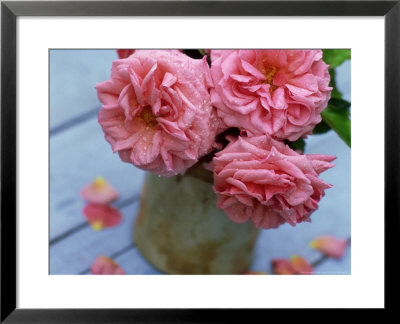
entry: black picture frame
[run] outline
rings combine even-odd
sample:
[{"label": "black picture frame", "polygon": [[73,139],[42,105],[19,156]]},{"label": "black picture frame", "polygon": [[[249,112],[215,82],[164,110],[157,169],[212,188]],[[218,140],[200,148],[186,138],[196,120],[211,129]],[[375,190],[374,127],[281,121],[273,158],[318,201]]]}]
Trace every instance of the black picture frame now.
[{"label": "black picture frame", "polygon": [[103,309],[16,309],[16,195],[16,138],[17,134],[16,121],[16,40],[17,35],[16,20],[18,16],[384,16],[385,22],[385,252],[385,309],[394,309],[396,300],[388,298],[394,293],[399,281],[396,268],[390,266],[391,260],[398,257],[397,241],[400,226],[399,163],[400,147],[399,142],[400,99],[400,0],[394,1],[129,1],[75,2],[43,1],[25,2],[5,1],[1,3],[1,323],[83,323],[178,322],[234,322],[239,312],[263,312],[267,310],[205,310]]}]

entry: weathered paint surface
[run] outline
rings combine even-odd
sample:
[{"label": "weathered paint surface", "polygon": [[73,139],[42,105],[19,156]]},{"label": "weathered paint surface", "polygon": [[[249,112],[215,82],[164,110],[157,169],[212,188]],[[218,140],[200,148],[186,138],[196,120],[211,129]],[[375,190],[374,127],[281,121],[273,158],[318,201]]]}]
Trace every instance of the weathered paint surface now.
[{"label": "weathered paint surface", "polygon": [[211,184],[189,175],[166,178],[161,178],[149,173],[146,177],[138,216],[135,224],[134,237],[136,245],[145,257],[156,267],[168,273],[181,274],[234,274],[246,272],[252,261],[254,244],[259,231],[251,223],[237,224],[230,221],[224,213],[216,207],[216,196],[213,192]]}]

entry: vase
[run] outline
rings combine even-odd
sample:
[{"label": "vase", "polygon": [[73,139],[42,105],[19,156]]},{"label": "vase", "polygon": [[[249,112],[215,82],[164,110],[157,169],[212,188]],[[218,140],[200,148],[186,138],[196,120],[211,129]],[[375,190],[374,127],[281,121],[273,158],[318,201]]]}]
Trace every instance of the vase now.
[{"label": "vase", "polygon": [[252,260],[254,245],[259,231],[249,222],[242,224],[233,223],[216,205],[217,198],[212,189],[212,173],[201,166],[197,165],[187,171],[184,176],[162,177],[149,173],[145,177],[141,198],[139,211],[134,226],[134,241],[141,254],[156,268],[166,273],[173,274],[240,274],[246,272],[250,265]]}]

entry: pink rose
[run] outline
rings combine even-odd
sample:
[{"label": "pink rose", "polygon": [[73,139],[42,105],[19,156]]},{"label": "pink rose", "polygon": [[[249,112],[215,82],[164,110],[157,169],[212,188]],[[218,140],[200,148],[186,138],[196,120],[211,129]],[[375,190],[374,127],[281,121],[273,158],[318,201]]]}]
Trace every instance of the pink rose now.
[{"label": "pink rose", "polygon": [[212,63],[211,72],[215,87],[211,93],[212,103],[217,109],[218,116],[222,118],[227,127],[236,127],[246,131],[248,135],[257,135],[268,134],[279,139],[286,139],[294,141],[301,137],[311,133],[315,125],[321,121],[321,112],[327,106],[332,88],[328,86],[330,79],[327,65],[322,61],[322,50],[211,50],[211,59]]},{"label": "pink rose", "polygon": [[123,161],[132,163],[141,169],[148,170],[163,176],[170,176],[184,173],[186,169],[196,163],[200,157],[210,151],[214,143],[219,123],[214,109],[211,105],[209,92],[212,82],[206,59],[198,60],[193,59],[175,50],[136,50],[134,54],[125,59],[113,61],[111,79],[96,85],[99,99],[103,104],[99,114],[98,120],[104,131],[106,140],[111,144],[114,152],[118,152]]},{"label": "pink rose", "polygon": [[320,173],[332,167],[331,161],[336,157],[325,155],[302,155],[294,151],[282,142],[274,140],[265,135],[250,137],[240,137],[228,144],[226,148],[216,154],[213,160],[214,180],[214,190],[218,197],[217,205],[226,212],[227,216],[234,222],[243,223],[251,219],[256,227],[269,228],[275,228],[286,222],[293,226],[304,221],[310,221],[309,217],[318,207],[318,203],[324,195],[324,190],[332,186],[317,177]]}]

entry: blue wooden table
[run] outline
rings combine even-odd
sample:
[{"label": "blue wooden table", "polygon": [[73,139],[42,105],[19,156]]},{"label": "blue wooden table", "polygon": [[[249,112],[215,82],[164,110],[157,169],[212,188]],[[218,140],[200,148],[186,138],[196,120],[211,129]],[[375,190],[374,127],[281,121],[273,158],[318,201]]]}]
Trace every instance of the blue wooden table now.
[{"label": "blue wooden table", "polygon": [[[109,79],[111,64],[117,57],[115,50],[51,50],[50,55],[50,239],[50,274],[90,274],[90,266],[100,254],[113,258],[129,274],[162,274],[145,260],[134,245],[132,239],[132,227],[138,209],[140,192],[145,173],[131,165],[121,162],[117,154],[113,154],[97,121],[97,114],[100,108],[94,84]],[[319,153],[337,156],[336,166],[322,174],[322,178],[333,185],[332,189],[327,190],[318,210],[312,216],[312,223],[303,223],[293,227],[286,224],[275,230],[262,230],[256,245],[254,261],[250,270],[272,273],[271,260],[277,258],[288,258],[294,254],[301,255],[312,263],[321,260],[321,253],[309,248],[309,242],[319,236],[328,234],[343,238],[350,238],[350,150],[332,130],[324,135],[310,136],[307,140],[306,153]],[[98,176],[102,176],[120,192],[120,198],[115,204],[123,215],[123,221],[119,226],[95,232],[88,224],[81,213],[85,203],[79,194],[80,190]],[[316,274],[350,274],[350,263],[351,255],[349,247],[341,260],[323,259],[315,268]],[[337,69],[338,87],[343,93],[345,99],[350,100],[350,63],[346,62]]]}]

